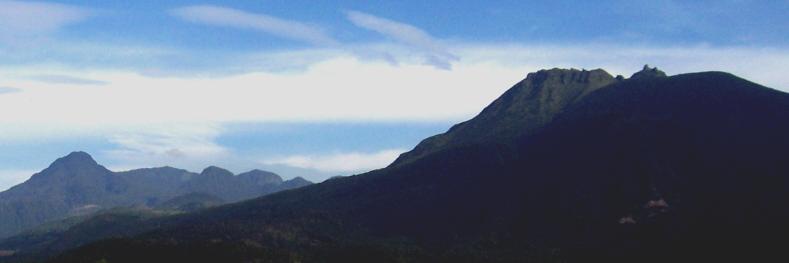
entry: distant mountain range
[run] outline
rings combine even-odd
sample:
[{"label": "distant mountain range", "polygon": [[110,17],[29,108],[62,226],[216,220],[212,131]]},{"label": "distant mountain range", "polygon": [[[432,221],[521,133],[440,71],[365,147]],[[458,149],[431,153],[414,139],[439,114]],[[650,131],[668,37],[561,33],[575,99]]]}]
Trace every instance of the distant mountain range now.
[{"label": "distant mountain range", "polygon": [[122,172],[113,172],[100,165],[89,155],[83,152],[75,152],[57,160],[44,170],[33,175],[29,180],[6,191],[0,193],[0,238],[12,235],[50,221],[93,213],[100,210],[123,206],[140,205],[154,207],[161,205],[176,197],[191,194],[202,194],[214,196],[223,202],[234,202],[280,191],[300,187],[311,183],[301,178],[284,181],[277,175],[270,172],[255,170],[237,175],[217,167],[210,167],[198,174],[184,170],[168,167],[141,169]]},{"label": "distant mountain range", "polygon": [[[651,262],[785,261],[784,246],[789,229],[789,154],[789,95],[722,72],[704,72],[670,76],[647,66],[629,78],[614,77],[602,70],[551,69],[529,74],[474,118],[426,140],[386,168],[359,175],[338,178],[302,188],[184,214],[139,221],[122,231],[105,225],[79,225],[79,233],[96,233],[92,239],[108,238],[55,256],[51,262]],[[0,246],[8,254],[37,252],[22,246],[11,249]],[[106,180],[103,189],[118,191],[112,180]],[[69,238],[61,235],[56,242]]]}]

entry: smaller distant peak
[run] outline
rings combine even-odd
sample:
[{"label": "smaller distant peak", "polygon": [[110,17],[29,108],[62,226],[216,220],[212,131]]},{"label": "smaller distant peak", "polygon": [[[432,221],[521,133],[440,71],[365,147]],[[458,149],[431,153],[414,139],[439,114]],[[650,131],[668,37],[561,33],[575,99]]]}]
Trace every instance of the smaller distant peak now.
[{"label": "smaller distant peak", "polygon": [[296,177],[289,180],[286,181],[290,183],[308,184],[312,184],[312,182],[304,178],[299,176],[300,177]]},{"label": "smaller distant peak", "polygon": [[282,183],[283,179],[278,175],[274,173],[267,171],[256,169],[250,171],[239,174],[237,177],[242,180],[255,184],[259,185],[278,184]]},{"label": "smaller distant peak", "polygon": [[650,68],[648,64],[645,64],[642,70],[633,74],[630,78],[633,79],[657,78],[667,77],[667,75],[662,71],[655,67]]},{"label": "smaller distant peak", "polygon": [[245,173],[248,174],[272,174],[271,172],[265,171],[258,169],[255,169],[251,170]]},{"label": "smaller distant peak", "polygon": [[235,175],[231,172],[225,169],[215,166],[210,166],[206,168],[201,172],[201,175],[228,175],[232,176]]},{"label": "smaller distant peak", "polygon": [[265,178],[270,177],[274,177],[279,178],[279,175],[275,174],[275,173],[258,169],[254,169],[247,172],[242,173],[237,176],[242,177],[261,177]]}]

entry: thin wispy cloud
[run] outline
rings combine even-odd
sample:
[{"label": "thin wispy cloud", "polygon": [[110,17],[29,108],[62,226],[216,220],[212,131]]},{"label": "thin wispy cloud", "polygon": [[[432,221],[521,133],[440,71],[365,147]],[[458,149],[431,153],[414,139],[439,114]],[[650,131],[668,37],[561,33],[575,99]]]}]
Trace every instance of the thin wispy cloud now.
[{"label": "thin wispy cloud", "polygon": [[266,165],[283,165],[300,168],[317,170],[323,172],[351,173],[352,172],[363,172],[385,167],[395,160],[405,150],[401,149],[388,149],[380,151],[369,153],[354,152],[319,155],[295,155],[263,161],[262,163]]},{"label": "thin wispy cloud", "polygon": [[347,18],[355,25],[376,32],[402,44],[410,46],[422,52],[426,63],[442,69],[451,69],[452,63],[459,60],[459,57],[450,52],[435,38],[423,30],[412,25],[383,18],[369,14],[357,11],[346,11]]},{"label": "thin wispy cloud", "polygon": [[17,92],[21,91],[20,89],[8,87],[0,87],[0,94],[16,93]]},{"label": "thin wispy cloud", "polygon": [[53,74],[43,74],[41,75],[37,75],[27,76],[26,79],[32,80],[40,82],[53,84],[76,85],[105,85],[109,83],[109,82],[91,79],[77,77],[65,75]]},{"label": "thin wispy cloud", "polygon": [[66,26],[74,24],[84,20],[93,14],[89,9],[70,5],[55,3],[44,2],[26,1],[0,0],[0,40],[7,43],[17,41],[21,38],[33,37],[54,32]]},{"label": "thin wispy cloud", "polygon": [[280,37],[310,43],[316,45],[336,45],[337,41],[328,35],[319,27],[295,21],[288,20],[264,14],[248,12],[230,8],[208,5],[197,5],[178,8],[171,11],[172,14],[189,22],[205,24],[217,26],[222,26],[256,30]]}]

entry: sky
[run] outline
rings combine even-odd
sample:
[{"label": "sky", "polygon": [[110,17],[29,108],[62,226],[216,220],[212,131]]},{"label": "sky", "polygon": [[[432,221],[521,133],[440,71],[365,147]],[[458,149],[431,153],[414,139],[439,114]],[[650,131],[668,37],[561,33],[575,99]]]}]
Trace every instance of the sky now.
[{"label": "sky", "polygon": [[714,1],[643,1],[633,0],[585,1],[270,1],[258,0],[228,1],[148,0],[126,1],[0,1],[0,190],[22,182],[57,158],[76,150],[87,151],[100,163],[115,171],[167,165],[197,171],[214,164],[237,173],[257,168],[273,171],[288,179],[299,175],[315,182],[337,175],[351,175],[383,167],[427,137],[447,130],[453,124],[470,118],[528,73],[545,68],[604,69],[615,75],[629,76],[647,63],[672,74],[703,71],[726,71],[778,90],[789,91],[789,1],[718,0]]}]

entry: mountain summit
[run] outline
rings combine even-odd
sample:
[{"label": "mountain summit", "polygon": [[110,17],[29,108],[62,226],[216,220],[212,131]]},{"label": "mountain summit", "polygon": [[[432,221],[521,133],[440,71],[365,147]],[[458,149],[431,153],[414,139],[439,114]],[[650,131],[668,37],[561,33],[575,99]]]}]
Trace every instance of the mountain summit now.
[{"label": "mountain summit", "polygon": [[549,70],[543,70],[533,73],[529,73],[525,79],[512,87],[483,110],[479,115],[468,121],[455,125],[445,133],[428,138],[421,142],[412,151],[402,154],[392,165],[396,165],[410,161],[445,148],[480,143],[500,143],[507,144],[517,137],[535,130],[552,121],[555,116],[566,108],[594,91],[617,81],[615,78],[602,69],[591,70],[563,69],[554,68]]},{"label": "mountain summit", "polygon": [[643,69],[640,71],[633,74],[630,79],[637,79],[652,78],[656,78],[667,77],[667,76],[664,72],[657,69],[657,67],[651,68],[650,69],[649,65],[644,65]]},{"label": "mountain summit", "polygon": [[95,166],[99,164],[92,158],[92,156],[85,152],[81,151],[76,151],[56,160],[53,164],[54,165],[91,165]]},{"label": "mountain summit", "polygon": [[233,173],[225,169],[215,166],[210,166],[206,168],[200,173],[201,176],[218,178],[225,177],[230,177],[234,176]]},{"label": "mountain summit", "polygon": [[41,176],[64,175],[87,174],[106,173],[108,170],[97,163],[87,152],[77,151],[69,154],[56,160],[46,169],[34,177]]}]

